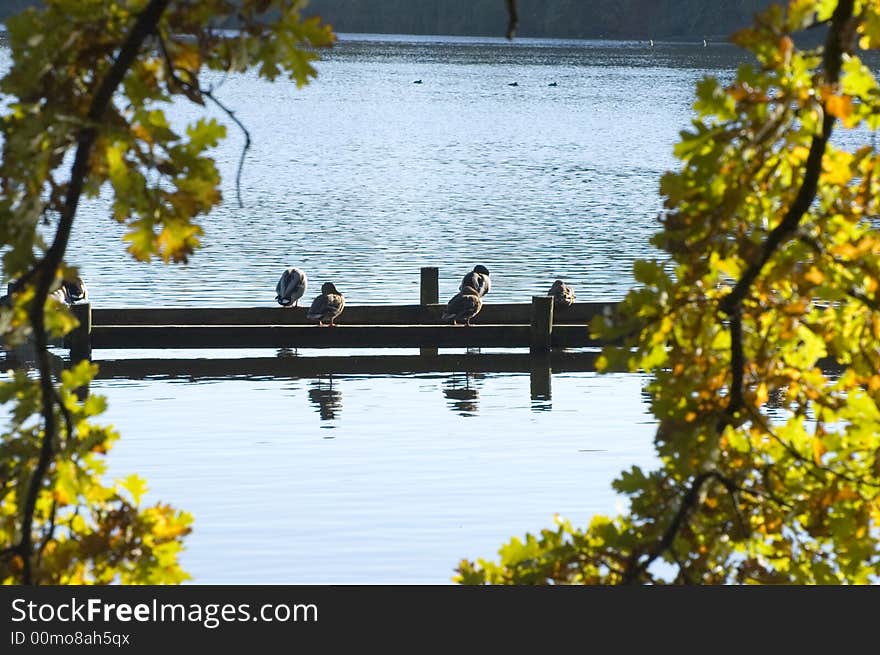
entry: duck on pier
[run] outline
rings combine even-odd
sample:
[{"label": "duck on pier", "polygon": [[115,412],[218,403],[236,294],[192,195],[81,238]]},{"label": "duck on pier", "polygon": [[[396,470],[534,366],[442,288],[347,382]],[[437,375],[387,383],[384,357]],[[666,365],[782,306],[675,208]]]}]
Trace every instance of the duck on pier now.
[{"label": "duck on pier", "polygon": [[490,274],[488,269],[482,265],[476,265],[473,270],[464,276],[459,289],[462,292],[467,286],[476,291],[481,298],[490,292]]},{"label": "duck on pier", "polygon": [[88,300],[88,290],[82,278],[78,276],[71,280],[62,280],[60,285],[51,292],[50,296],[63,303],[69,306],[78,302],[82,302]]},{"label": "duck on pier", "polygon": [[298,300],[305,294],[307,287],[307,277],[304,271],[296,267],[288,267],[282,274],[276,285],[276,301],[283,307],[298,306]]},{"label": "duck on pier", "polygon": [[441,320],[446,321],[451,321],[452,325],[457,325],[461,321],[466,326],[471,326],[470,322],[480,311],[482,307],[482,299],[478,291],[469,286],[463,286],[459,293],[454,296],[448,301],[446,309],[441,316]]},{"label": "duck on pier", "polygon": [[575,303],[576,296],[572,288],[564,283],[564,281],[560,279],[556,279],[549,290],[547,295],[554,297],[554,306],[569,307]]},{"label": "duck on pier", "polygon": [[307,319],[318,321],[318,326],[324,326],[326,322],[330,327],[335,327],[335,322],[344,309],[345,303],[345,298],[336,288],[332,282],[325,282],[321,288],[321,294],[314,299],[306,315]]}]

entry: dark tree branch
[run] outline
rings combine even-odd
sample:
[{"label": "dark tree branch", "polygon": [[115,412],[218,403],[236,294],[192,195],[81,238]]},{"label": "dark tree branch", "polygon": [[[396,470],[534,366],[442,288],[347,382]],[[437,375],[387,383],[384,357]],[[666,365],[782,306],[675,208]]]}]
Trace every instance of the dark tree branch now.
[{"label": "dark tree branch", "polygon": [[671,547],[687,517],[697,503],[703,484],[712,477],[723,481],[724,477],[715,471],[702,473],[695,477],[690,487],[685,494],[678,509],[672,521],[656,544],[647,552],[647,558],[638,563],[639,554],[635,554],[628,565],[622,580],[622,584],[632,584],[637,583],[639,578],[662,553]]},{"label": "dark tree branch", "polygon": [[89,158],[98,134],[98,126],[112,100],[113,95],[139,53],[144,41],[155,29],[170,0],[151,0],[135,21],[113,64],[92,99],[86,118],[86,126],[77,135],[77,147],[70,175],[70,181],[54,240],[38,266],[35,297],[30,309],[29,318],[34,334],[40,379],[44,433],[39,457],[27,491],[23,508],[20,540],[16,548],[23,561],[22,584],[33,584],[31,561],[33,542],[32,528],[37,498],[54,456],[54,446],[57,436],[57,426],[54,413],[55,395],[48,352],[48,344],[43,313],[49,290],[66,251],[78,205],[89,170]]},{"label": "dark tree branch", "polygon": [[[745,360],[743,345],[742,320],[742,309],[739,305],[734,308],[730,317],[731,347],[731,384],[728,404],[724,412],[725,416],[724,423],[726,424],[732,421],[736,413],[742,408],[744,403],[743,394],[743,387]],[[723,430],[724,424],[719,429]]]},{"label": "dark tree branch", "polygon": [[[818,182],[822,168],[822,160],[836,120],[834,116],[825,111],[823,116],[821,132],[813,137],[805,167],[804,179],[792,204],[779,224],[771,231],[763,245],[759,256],[746,270],[731,292],[721,300],[720,310],[730,316],[746,296],[755,280],[782,243],[793,234],[815,198],[818,190]],[[826,82],[833,85],[838,83],[844,54],[852,51],[854,34],[853,17],[854,0],[840,0],[832,16],[830,30],[826,41],[823,62],[825,70],[824,75]]]},{"label": "dark tree branch", "polygon": [[509,41],[513,38],[518,27],[518,16],[516,0],[506,0],[508,16],[508,23],[506,36]]},{"label": "dark tree branch", "polygon": [[46,547],[54,536],[56,525],[57,502],[53,500],[50,512],[50,519],[48,528],[45,532],[39,548],[37,552],[37,565],[39,566],[42,560],[42,556]]}]

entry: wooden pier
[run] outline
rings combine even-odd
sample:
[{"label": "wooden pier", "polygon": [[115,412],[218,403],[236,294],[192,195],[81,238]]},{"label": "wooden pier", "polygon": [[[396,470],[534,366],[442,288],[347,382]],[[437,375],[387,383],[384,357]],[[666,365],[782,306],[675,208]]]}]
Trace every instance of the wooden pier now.
[{"label": "wooden pier", "polygon": [[597,347],[603,345],[590,336],[589,324],[595,316],[612,308],[617,303],[576,303],[570,308],[555,307],[550,296],[533,296],[528,303],[493,303],[488,298],[470,327],[449,325],[439,319],[446,306],[437,302],[438,268],[428,267],[421,270],[420,305],[347,305],[336,327],[320,327],[307,320],[305,307],[195,308],[94,308],[85,303],[71,307],[81,324],[66,340],[73,360],[91,358],[92,350],[103,349],[381,348],[418,348],[424,357],[437,356],[437,348],[523,348],[534,354],[545,354],[556,348]]}]

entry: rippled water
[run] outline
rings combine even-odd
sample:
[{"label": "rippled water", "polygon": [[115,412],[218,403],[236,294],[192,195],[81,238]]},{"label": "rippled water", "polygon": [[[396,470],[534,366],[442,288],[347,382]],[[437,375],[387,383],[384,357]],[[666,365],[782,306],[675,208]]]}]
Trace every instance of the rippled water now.
[{"label": "rippled water", "polygon": [[[187,266],[131,266],[118,240],[120,232],[98,203],[82,213],[70,252],[72,261],[82,266],[95,305],[157,306],[186,305],[216,306],[273,305],[275,283],[283,267],[297,264],[307,270],[315,294],[321,282],[332,279],[352,303],[417,302],[420,266],[439,266],[441,300],[455,294],[461,275],[480,262],[492,271],[494,300],[516,301],[545,290],[556,276],[572,282],[582,300],[618,299],[629,288],[633,259],[650,254],[647,238],[656,230],[659,175],[674,164],[671,152],[679,131],[688,125],[694,82],[707,73],[728,74],[743,55],[735,48],[667,44],[650,49],[638,43],[526,41],[509,43],[501,39],[372,39],[362,41],[344,39],[318,64],[319,80],[299,91],[291,81],[268,83],[247,75],[216,79],[218,95],[249,128],[253,143],[243,171],[243,209],[235,201],[234,176],[243,139],[233,125],[217,156],[224,174],[226,203],[205,220],[205,247]],[[196,115],[183,107],[171,111],[179,122]]]},{"label": "rippled water", "polygon": [[[575,286],[579,300],[617,300],[630,286],[632,260],[652,253],[646,242],[655,229],[659,175],[675,164],[671,154],[678,132],[688,126],[694,83],[705,74],[729,75],[743,56],[731,47],[626,43],[447,38],[345,36],[318,66],[319,80],[301,91],[289,82],[266,83],[247,75],[216,79],[219,96],[249,128],[253,142],[243,173],[243,209],[235,204],[234,174],[243,138],[234,130],[216,154],[225,177],[225,203],[205,221],[205,247],[185,266],[138,265],[128,261],[102,200],[83,206],[68,257],[83,270],[94,306],[273,306],[275,283],[283,266],[298,265],[307,270],[313,287],[332,279],[352,304],[418,302],[419,267],[439,266],[441,301],[455,293],[461,274],[481,262],[493,273],[492,301],[525,301],[561,276]],[[461,557],[491,556],[507,537],[549,526],[556,511],[582,525],[596,512],[613,512],[618,501],[608,484],[621,468],[653,462],[651,419],[640,390],[645,380],[635,375],[600,376],[589,371],[552,374],[549,388],[537,393],[528,373],[337,376],[312,379],[273,375],[111,377],[97,380],[91,389],[110,398],[107,417],[124,435],[109,456],[111,474],[138,472],[150,481],[151,496],[194,512],[197,521],[182,561],[198,583],[446,583]],[[272,357],[275,352],[158,353],[167,357]],[[95,352],[97,360],[158,354]],[[196,115],[186,107],[171,109],[178,123]]]}]

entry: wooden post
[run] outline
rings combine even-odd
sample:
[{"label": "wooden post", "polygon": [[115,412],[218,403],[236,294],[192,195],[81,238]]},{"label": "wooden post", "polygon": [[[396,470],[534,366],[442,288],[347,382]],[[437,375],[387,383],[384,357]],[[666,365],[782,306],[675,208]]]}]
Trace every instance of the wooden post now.
[{"label": "wooden post", "polygon": [[551,348],[551,341],[553,322],[553,298],[550,296],[532,296],[531,333],[530,350],[533,354],[544,353],[548,353]]},{"label": "wooden post", "polygon": [[84,303],[71,305],[71,311],[80,323],[78,327],[69,334],[70,353],[71,361],[76,362],[90,358],[91,354],[91,342],[92,316],[90,303]]},{"label": "wooden post", "polygon": [[[420,279],[420,304],[423,305],[435,304],[439,303],[439,267],[422,267]],[[421,356],[438,356],[438,348],[432,347],[424,347],[420,349]]]},{"label": "wooden post", "polygon": [[439,271],[438,267],[421,267],[420,295],[420,305],[436,304],[439,303]]}]

